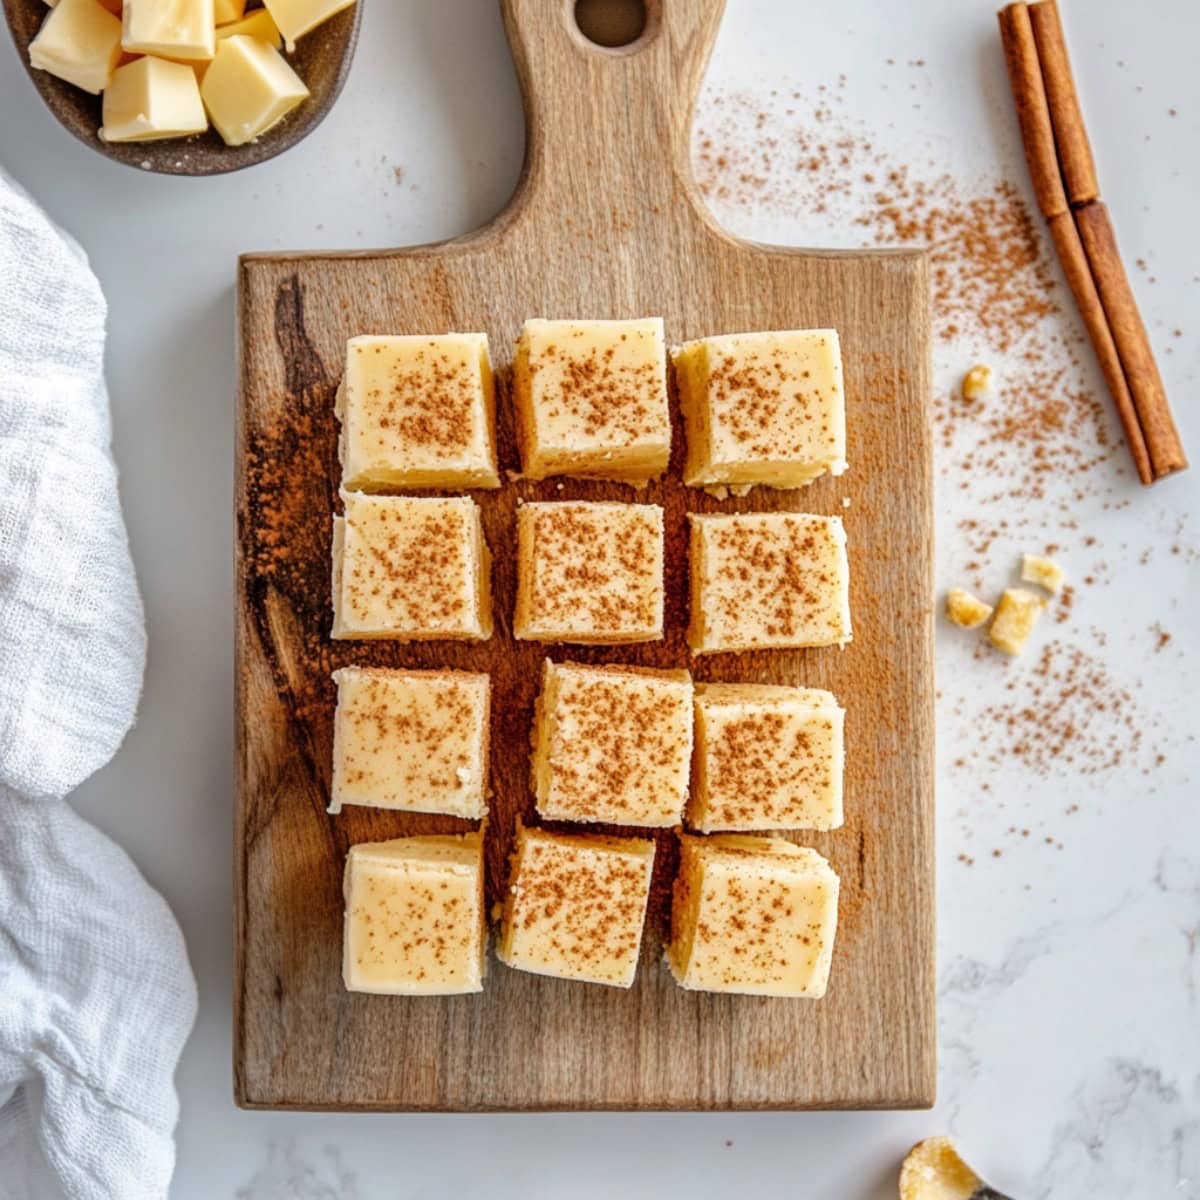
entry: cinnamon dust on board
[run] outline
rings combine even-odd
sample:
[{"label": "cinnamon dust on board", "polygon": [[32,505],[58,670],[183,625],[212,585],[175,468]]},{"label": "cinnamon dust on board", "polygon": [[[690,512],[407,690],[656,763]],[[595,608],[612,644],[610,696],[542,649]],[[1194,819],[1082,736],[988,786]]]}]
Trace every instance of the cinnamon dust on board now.
[{"label": "cinnamon dust on board", "polygon": [[[1054,603],[1026,657],[1001,665],[983,638],[973,651],[980,670],[1008,671],[1001,700],[992,700],[960,681],[940,699],[950,708],[950,769],[977,787],[980,801],[996,809],[1029,806],[1023,795],[1010,804],[999,777],[1011,772],[1082,781],[1117,770],[1154,771],[1164,763],[1152,716],[1139,709],[1140,680],[1118,680],[1106,657],[1107,631],[1078,627],[1080,592],[1106,585],[1112,577],[1094,536],[1081,528],[1080,505],[1101,511],[1123,508],[1133,473],[1076,313],[1060,279],[1042,229],[1024,195],[1018,160],[1010,178],[956,177],[932,156],[919,165],[902,161],[848,111],[846,77],[812,91],[772,91],[765,96],[707,91],[700,100],[693,138],[693,167],[698,187],[719,220],[735,228],[747,214],[795,225],[798,243],[926,246],[930,249],[935,348],[935,466],[939,493],[963,492],[968,513],[954,528],[956,577],[990,600],[1005,586],[1012,546],[1065,557],[1075,578]],[[1013,830],[1019,842],[1037,849],[1063,849],[1057,821],[1081,808],[1072,802],[1057,812],[1024,812]],[[982,399],[965,400],[960,389],[964,372],[978,361],[995,367],[995,387]],[[973,811],[959,810],[963,839],[974,837]],[[1154,629],[1151,649],[1160,651],[1171,642]],[[963,852],[958,860],[971,866],[976,856]],[[1000,858],[990,847],[980,857]]]}]

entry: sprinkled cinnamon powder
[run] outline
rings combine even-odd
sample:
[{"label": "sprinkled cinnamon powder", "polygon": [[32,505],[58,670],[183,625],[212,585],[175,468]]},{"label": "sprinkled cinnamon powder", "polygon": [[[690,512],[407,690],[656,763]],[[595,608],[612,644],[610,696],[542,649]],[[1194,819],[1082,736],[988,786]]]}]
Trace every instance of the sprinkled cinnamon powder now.
[{"label": "sprinkled cinnamon powder", "polygon": [[648,896],[653,858],[653,843],[647,840],[559,835],[536,829],[520,829],[513,856],[508,897],[505,902],[500,957],[511,966],[541,974],[628,987],[635,972]]},{"label": "sprinkled cinnamon powder", "polygon": [[680,822],[687,792],[692,745],[692,684],[685,671],[657,671],[620,666],[596,667],[546,660],[542,688],[537,705],[534,742],[534,784],[539,814],[550,819],[667,828]]},{"label": "sprinkled cinnamon powder", "polygon": [[[980,791],[978,803],[962,811],[963,836],[969,838],[983,806],[1025,803],[1008,794],[1024,773],[1069,780],[1073,812],[1098,778],[1115,769],[1157,770],[1172,739],[1115,641],[1135,641],[1133,631],[1081,628],[1077,621],[1086,592],[1126,579],[1127,546],[1113,566],[1096,536],[1097,522],[1126,508],[1132,479],[1117,423],[1070,296],[1060,280],[1043,227],[1026,198],[1027,180],[1014,131],[1004,176],[951,169],[941,147],[899,158],[894,135],[871,130],[850,113],[856,100],[844,76],[836,84],[757,95],[708,91],[699,102],[692,163],[700,189],[722,225],[762,240],[764,217],[780,240],[802,245],[925,245],[930,248],[933,298],[937,488],[962,516],[940,532],[939,542],[956,566],[953,573],[991,600],[1011,581],[1005,573],[1023,548],[1047,541],[1046,554],[1069,562],[1074,583],[1056,596],[1039,646],[1021,663],[1001,662],[985,643],[961,648],[971,669],[950,674],[941,706],[952,779]],[[984,361],[996,367],[994,391],[965,399],[960,384],[973,364]],[[856,346],[844,342],[849,393],[873,364],[856,361]],[[1004,672],[1004,700],[980,682],[977,672]],[[1153,630],[1149,647],[1139,630],[1136,657],[1170,645]],[[964,864],[993,859],[988,848],[958,855]],[[1197,553],[1178,529],[1174,557]],[[1147,539],[1168,546],[1172,531],[1147,529]],[[1050,835],[1044,845],[1062,848],[1062,839]]]},{"label": "sprinkled cinnamon powder", "polygon": [[719,217],[736,226],[739,213],[772,213],[843,244],[855,241],[847,232],[858,229],[862,245],[922,245],[931,248],[934,333],[946,356],[962,347],[957,379],[982,350],[1006,360],[999,384],[987,402],[964,399],[958,385],[939,386],[935,406],[942,474],[959,478],[969,474],[993,488],[995,502],[1047,498],[1049,482],[1064,477],[1081,478],[1105,464],[1109,476],[1123,472],[1114,419],[1084,373],[1086,345],[1037,223],[1018,186],[1009,179],[963,181],[930,162],[923,171],[900,162],[845,112],[845,80],[814,102],[798,90],[763,102],[741,93],[707,96],[698,114],[693,157],[698,186]]},{"label": "sprinkled cinnamon powder", "polygon": [[519,564],[516,637],[569,642],[610,642],[643,640],[661,635],[663,620],[663,511],[659,506],[612,503],[542,502],[521,505],[518,518]]}]

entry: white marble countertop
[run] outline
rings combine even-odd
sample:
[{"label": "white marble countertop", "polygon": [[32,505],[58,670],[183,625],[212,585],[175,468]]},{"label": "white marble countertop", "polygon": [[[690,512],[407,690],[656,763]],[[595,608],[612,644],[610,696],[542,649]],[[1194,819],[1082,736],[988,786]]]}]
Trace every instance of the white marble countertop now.
[{"label": "white marble countertop", "polygon": [[[40,104],[6,43],[0,50],[0,160],[88,250],[111,303],[109,371],[125,509],[148,612],[151,654],[140,721],[116,760],[78,793],[78,807],[124,845],[180,916],[200,985],[200,1018],[180,1068],[178,1200],[372,1200],[376,1198],[652,1196],[668,1189],[715,1197],[734,1187],[827,1200],[892,1196],[898,1157],[920,1135],[951,1130],[988,1178],[1017,1197],[1200,1197],[1200,863],[1197,710],[1186,669],[1200,643],[1194,596],[1200,577],[1200,468],[1145,492],[1133,480],[1107,404],[1091,359],[1060,285],[1051,311],[1032,321],[1019,302],[1030,264],[987,273],[987,256],[956,246],[957,214],[992,212],[1001,250],[1021,244],[1020,208],[992,189],[1003,179],[1028,194],[989,0],[914,0],[902,6],[850,0],[829,7],[731,0],[701,102],[696,152],[717,216],[739,235],[802,244],[846,245],[873,239],[889,221],[883,190],[894,189],[925,221],[948,271],[938,339],[938,585],[966,580],[994,592],[1007,582],[1020,551],[1055,543],[1076,587],[1073,603],[1041,629],[1029,658],[1007,665],[960,631],[939,627],[940,1100],[934,1113],[492,1117],[471,1118],[240,1113],[230,1099],[231,925],[233,277],[236,253],[252,249],[401,245],[461,234],[495,214],[512,190],[523,153],[520,104],[502,30],[492,0],[374,0],[347,91],[325,124],[284,158],[229,178],[155,178],[112,165],[67,138]],[[1104,188],[1192,458],[1200,461],[1200,245],[1194,221],[1200,186],[1200,7],[1191,0],[1062,0]],[[958,377],[977,360],[994,366],[1001,387],[980,416],[951,400]],[[846,189],[833,193],[796,165],[805,152],[827,157]],[[1030,472],[1031,400],[1049,414],[1040,443],[1051,472]],[[1023,423],[1014,443],[997,416]]]}]

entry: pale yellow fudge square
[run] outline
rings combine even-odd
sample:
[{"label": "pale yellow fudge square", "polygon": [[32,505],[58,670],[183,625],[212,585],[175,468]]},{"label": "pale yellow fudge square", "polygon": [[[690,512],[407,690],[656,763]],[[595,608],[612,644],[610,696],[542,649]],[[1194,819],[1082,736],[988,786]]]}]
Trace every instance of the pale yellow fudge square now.
[{"label": "pale yellow fudge square", "polygon": [[125,52],[158,55],[174,59],[205,60],[213,58],[215,49],[215,13],[214,0],[124,0],[122,45]]},{"label": "pale yellow fudge square", "polygon": [[818,999],[825,995],[836,934],[839,878],[819,852],[775,838],[722,834],[709,836],[685,835],[681,837],[681,862],[673,893],[671,940],[665,955],[678,984],[690,990]]},{"label": "pale yellow fudge square", "polygon": [[494,386],[486,333],[452,333],[440,335],[392,336],[361,336],[349,339],[343,379],[337,393],[335,412],[341,424],[339,452],[343,470],[342,485],[350,490],[383,491],[411,488],[494,488],[499,486],[494,435]]},{"label": "pale yellow fudge square", "polygon": [[820,689],[740,683],[711,683],[696,686],[694,776],[688,811],[689,824],[703,832],[799,829],[832,830],[843,825],[844,711],[831,692]]},{"label": "pale yellow fudge square", "polygon": [[489,750],[490,676],[453,670],[410,670],[351,666],[333,672],[338,691],[335,712],[330,812],[337,813],[346,804],[479,819],[486,816]]},{"label": "pale yellow fudge square", "polygon": [[848,563],[845,533],[841,518],[784,512],[690,515],[689,563],[691,612],[688,639],[694,654],[756,649],[842,645],[851,640]]},{"label": "pale yellow fudge square", "polygon": [[517,344],[513,373],[514,398],[524,474],[534,480],[559,474],[618,480],[638,484],[660,475],[668,465],[671,433],[666,381],[666,352],[661,318],[630,320],[527,320]]},{"label": "pale yellow fudge square", "polygon": [[60,78],[89,93],[96,94],[108,86],[121,55],[121,20],[97,0],[59,0],[46,15],[38,32],[28,46],[30,65]]},{"label": "pale yellow fudge square", "polygon": [[193,66],[143,55],[116,70],[108,87],[103,94],[100,139],[110,142],[148,141],[185,136],[205,132],[208,122]]},{"label": "pale yellow fudge square", "polygon": [[533,782],[538,814],[548,819],[666,828],[679,823],[688,792],[693,727],[692,684],[687,671],[546,662],[535,712],[532,765]]},{"label": "pale yellow fudge square", "polygon": [[688,440],[683,480],[691,486],[751,485],[762,484],[780,488],[797,488],[824,474],[840,475],[847,468],[845,403],[838,333],[830,328],[810,331],[755,332],[702,338],[676,347],[671,352]]},{"label": "pale yellow fudge square", "polygon": [[627,988],[634,982],[655,854],[654,842],[649,839],[557,834],[518,825],[511,861],[508,893],[504,903],[498,957],[510,967],[540,975]]},{"label": "pale yellow fudge square", "polygon": [[213,125],[227,145],[236,146],[255,141],[282,120],[310,94],[308,88],[275,46],[257,37],[238,34],[216,39],[216,52],[201,81],[201,95]]},{"label": "pale yellow fudge square", "polygon": [[334,516],[332,585],[333,617],[332,636],[337,639],[454,640],[485,640],[492,635],[490,561],[478,507],[470,498],[386,497],[342,490],[344,516]]},{"label": "pale yellow fudge square", "polygon": [[406,995],[444,995],[481,992],[484,986],[486,937],[484,898],[483,833],[475,832],[460,836],[440,835],[407,837],[376,843],[362,843],[351,846],[346,860],[343,884],[345,904],[343,948],[343,980],[349,991]]},{"label": "pale yellow fudge square", "polygon": [[663,509],[655,505],[565,501],[525,503],[518,510],[518,583],[513,632],[518,639],[586,644],[607,644],[656,640],[663,636]]}]

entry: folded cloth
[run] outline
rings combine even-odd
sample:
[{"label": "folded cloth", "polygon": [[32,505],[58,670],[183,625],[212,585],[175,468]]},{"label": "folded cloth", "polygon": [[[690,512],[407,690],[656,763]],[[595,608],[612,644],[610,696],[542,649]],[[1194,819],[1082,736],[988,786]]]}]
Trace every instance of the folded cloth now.
[{"label": "folded cloth", "polygon": [[145,660],[144,621],[119,504],[103,372],[105,302],[85,255],[0,171],[0,1199],[41,1200],[56,1196],[105,1200],[165,1197],[174,1163],[173,1132],[178,1113],[173,1074],[195,1016],[196,992],[180,930],[166,905],[119,848],[78,816],[62,797],[113,756],[136,713]]}]

